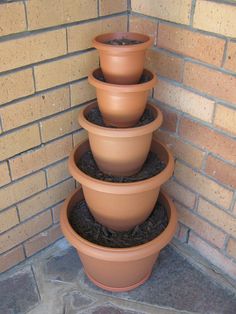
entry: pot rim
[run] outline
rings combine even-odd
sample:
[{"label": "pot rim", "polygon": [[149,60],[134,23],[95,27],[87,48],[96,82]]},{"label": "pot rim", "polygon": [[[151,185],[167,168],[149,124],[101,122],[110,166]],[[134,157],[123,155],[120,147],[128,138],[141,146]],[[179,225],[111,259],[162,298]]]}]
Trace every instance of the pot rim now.
[{"label": "pot rim", "polygon": [[158,109],[158,107],[153,104],[149,103],[146,105],[149,107],[156,113],[156,118],[151,122],[145,125],[137,127],[121,128],[112,128],[100,126],[88,121],[85,116],[85,113],[89,111],[91,109],[97,106],[98,106],[98,102],[94,101],[87,106],[83,108],[79,111],[78,117],[78,121],[81,126],[89,132],[98,135],[106,137],[113,137],[120,138],[124,137],[126,138],[130,137],[141,136],[152,132],[160,127],[163,121],[163,116],[162,112]]},{"label": "pot rim", "polygon": [[154,72],[151,71],[147,69],[144,69],[142,73],[147,73],[152,78],[147,82],[135,84],[123,84],[125,85],[119,84],[115,84],[101,81],[96,78],[95,75],[96,72],[102,72],[102,68],[97,68],[89,73],[88,78],[88,82],[96,88],[110,92],[125,93],[134,93],[146,91],[153,88],[156,84],[157,82],[157,78]]},{"label": "pot rim", "polygon": [[85,143],[88,139],[83,140],[81,143],[76,146],[70,154],[68,164],[69,171],[71,174],[80,184],[97,191],[113,194],[135,194],[156,188],[160,186],[170,178],[173,173],[174,169],[174,159],[169,149],[163,144],[154,136],[152,141],[157,143],[162,146],[166,152],[168,156],[168,162],[165,168],[158,174],[150,178],[136,182],[124,183],[109,182],[101,180],[96,179],[88,175],[82,171],[78,168],[75,161],[75,157],[76,153],[80,146]]},{"label": "pot rim", "polygon": [[164,198],[168,205],[169,221],[167,226],[162,233],[152,240],[144,244],[139,245],[128,248],[111,248],[95,244],[83,238],[78,234],[74,231],[70,224],[68,219],[68,215],[69,203],[76,193],[82,193],[82,188],[80,187],[77,189],[68,196],[63,205],[60,212],[60,222],[63,233],[72,245],[80,252],[89,256],[97,259],[118,262],[123,262],[141,259],[154,254],[158,252],[170,242],[175,232],[177,224],[177,213],[176,208],[173,202],[170,198],[165,192],[161,191],[159,197]]},{"label": "pot rim", "polygon": [[[106,33],[96,36],[92,41],[93,46],[97,49],[110,54],[116,54],[118,53],[120,55],[124,53],[125,54],[130,52],[132,53],[133,52],[145,50],[153,44],[154,40],[153,38],[145,34],[138,33],[134,32],[109,32],[111,33]],[[112,45],[104,43],[104,41],[111,39],[121,38],[122,36],[131,39],[136,39],[142,41],[142,43],[130,45]]]}]

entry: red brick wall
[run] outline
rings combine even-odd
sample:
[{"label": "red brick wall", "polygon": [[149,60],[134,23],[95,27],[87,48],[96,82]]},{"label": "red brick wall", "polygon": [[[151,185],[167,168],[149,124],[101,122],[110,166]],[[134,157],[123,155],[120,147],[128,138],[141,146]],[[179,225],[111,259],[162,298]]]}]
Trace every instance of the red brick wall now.
[{"label": "red brick wall", "polygon": [[113,31],[127,31],[127,0],[116,1],[98,0],[35,0],[31,1],[20,1],[0,4],[0,170],[0,272],[4,271],[37,252],[62,236],[59,226],[59,209],[62,201],[75,187],[75,182],[69,175],[67,169],[67,158],[73,146],[83,138],[84,134],[77,122],[77,114],[81,105],[95,98],[95,92],[88,84],[86,78],[90,70],[98,66],[98,56],[96,51],[91,49],[91,40],[97,33]]},{"label": "red brick wall", "polygon": [[172,180],[166,184],[166,188],[176,201],[180,222],[177,237],[188,246],[192,247],[225,273],[236,279],[236,167],[236,51],[236,5],[233,1],[177,0],[131,0],[131,13],[129,17],[129,30],[145,32],[155,37],[155,44],[148,53],[146,66],[157,73],[159,81],[153,93],[153,101],[163,110],[165,119],[163,127],[157,134],[173,151],[176,159],[175,174]]}]

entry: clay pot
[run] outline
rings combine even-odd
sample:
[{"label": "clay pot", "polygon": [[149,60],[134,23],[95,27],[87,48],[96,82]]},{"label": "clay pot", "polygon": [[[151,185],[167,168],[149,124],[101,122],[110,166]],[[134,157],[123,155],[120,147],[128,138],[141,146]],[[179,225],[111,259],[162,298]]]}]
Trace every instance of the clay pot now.
[{"label": "clay pot", "polygon": [[143,70],[143,75],[150,79],[146,82],[132,85],[119,85],[107,83],[98,79],[103,76],[100,67],[91,73],[88,78],[89,83],[96,88],[96,92],[98,104],[100,110],[103,117],[104,122],[107,126],[124,127],[131,127],[135,125],[139,120],[143,113],[145,109],[149,92],[155,85],[157,81],[155,74],[147,70]]},{"label": "clay pot", "polygon": [[113,230],[122,231],[128,230],[145,221],[152,211],[158,197],[160,186],[168,180],[172,175],[174,168],[174,161],[172,155],[168,149],[156,139],[153,139],[151,149],[158,157],[166,163],[166,167],[158,174],[148,179],[136,182],[128,183],[118,183],[102,181],[91,177],[80,170],[77,166],[78,161],[83,154],[89,149],[89,144],[88,140],[83,141],[80,145],[76,147],[69,157],[69,171],[74,178],[82,185],[84,196],[91,213],[98,222]]},{"label": "clay pot", "polygon": [[[124,33],[111,33],[103,34],[98,36],[93,39],[93,46],[98,49],[100,58],[100,64],[104,75],[107,82],[115,84],[137,84],[141,76],[144,67],[145,53],[148,48],[153,44],[153,39],[147,35],[136,33],[126,32]],[[124,38],[141,41],[143,43],[131,45],[114,45],[106,44],[106,41]]]},{"label": "clay pot", "polygon": [[138,127],[129,128],[123,129],[102,127],[88,121],[86,117],[89,111],[97,106],[97,102],[92,103],[80,111],[78,119],[81,126],[88,131],[90,145],[93,156],[100,170],[107,174],[127,176],[137,173],[141,168],[146,159],[150,149],[153,131],[161,126],[163,118],[161,111],[154,105],[149,104],[148,106],[153,112],[155,118],[151,123]]},{"label": "clay pot", "polygon": [[63,233],[72,246],[76,248],[82,262],[86,274],[96,285],[106,290],[119,292],[133,289],[144,283],[150,276],[152,269],[161,249],[165,247],[171,240],[176,230],[177,218],[175,206],[168,196],[163,192],[160,193],[160,201],[166,208],[168,213],[169,221],[168,225],[164,231],[158,236],[156,238],[145,244],[129,248],[108,248],[91,243],[80,236],[73,230],[68,220],[69,213],[75,204],[83,199],[83,194],[81,189],[79,188],[70,196],[66,200],[61,210],[60,217],[61,228]]}]

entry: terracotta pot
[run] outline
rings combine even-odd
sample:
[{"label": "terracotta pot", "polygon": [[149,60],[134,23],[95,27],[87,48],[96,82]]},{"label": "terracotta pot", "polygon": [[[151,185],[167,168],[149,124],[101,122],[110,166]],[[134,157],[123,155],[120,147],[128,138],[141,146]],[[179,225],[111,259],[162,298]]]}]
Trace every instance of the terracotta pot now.
[{"label": "terracotta pot", "polygon": [[160,201],[166,208],[168,213],[169,221],[167,228],[158,236],[148,243],[133,247],[124,249],[108,248],[91,243],[80,236],[73,230],[68,220],[69,213],[75,204],[83,199],[83,194],[81,189],[78,189],[70,196],[66,200],[61,210],[60,217],[61,228],[63,233],[72,246],[76,248],[82,262],[86,274],[97,286],[110,291],[127,291],[136,288],[147,280],[151,273],[152,269],[161,249],[167,245],[171,240],[176,230],[177,218],[175,206],[166,193],[161,192],[159,197]]},{"label": "terracotta pot", "polygon": [[88,82],[96,88],[96,92],[98,104],[100,110],[105,124],[118,127],[131,127],[135,125],[138,121],[142,115],[145,109],[147,101],[148,96],[150,89],[154,87],[157,81],[155,74],[147,70],[143,70],[143,74],[150,79],[143,83],[131,85],[119,85],[107,83],[97,79],[102,76],[101,68],[99,68],[90,73],[88,78]]},{"label": "terracotta pot", "polygon": [[69,160],[69,170],[71,174],[82,186],[85,199],[92,214],[98,222],[114,230],[123,231],[128,230],[145,221],[152,211],[158,197],[160,186],[168,180],[172,175],[174,168],[174,161],[172,155],[168,149],[155,138],[152,142],[151,150],[156,153],[158,157],[166,163],[165,169],[158,174],[148,179],[137,182],[127,183],[118,183],[102,181],[91,177],[80,170],[77,166],[78,161],[83,154],[89,149],[89,142],[85,140],[78,146],[74,150],[70,155]]},{"label": "terracotta pot", "polygon": [[89,111],[97,106],[97,102],[94,102],[80,111],[78,119],[81,126],[88,131],[90,146],[95,160],[100,170],[106,173],[114,175],[123,175],[128,176],[137,173],[141,168],[146,159],[150,149],[153,131],[160,127],[163,119],[161,111],[154,105],[149,104],[148,107],[152,109],[155,118],[151,123],[138,127],[122,129],[102,127],[88,121],[86,117]]},{"label": "terracotta pot", "polygon": [[[117,84],[134,84],[138,83],[142,73],[144,67],[145,53],[148,48],[153,44],[153,39],[147,35],[136,33],[127,32],[123,33],[111,33],[103,34],[98,36],[93,39],[93,46],[98,49],[100,58],[100,64],[104,75],[107,82]],[[121,38],[126,38],[134,40],[138,40],[143,43],[132,45],[114,45],[106,44],[107,41]]]}]

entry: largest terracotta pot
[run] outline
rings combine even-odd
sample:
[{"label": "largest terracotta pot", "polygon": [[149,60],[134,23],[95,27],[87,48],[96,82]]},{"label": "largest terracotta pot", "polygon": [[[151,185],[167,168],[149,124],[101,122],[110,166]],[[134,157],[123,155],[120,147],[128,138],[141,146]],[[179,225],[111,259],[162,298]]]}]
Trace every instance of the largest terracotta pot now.
[{"label": "largest terracotta pot", "polygon": [[128,176],[138,172],[142,166],[147,156],[150,149],[153,132],[160,127],[163,120],[162,112],[154,105],[150,104],[147,106],[152,110],[154,117],[153,121],[145,125],[137,127],[127,128],[110,128],[97,125],[88,121],[87,116],[90,111],[97,106],[97,101],[89,105],[80,111],[78,119],[80,125],[88,131],[90,146],[95,160],[99,168],[105,173],[115,175]]},{"label": "largest terracotta pot", "polygon": [[[100,65],[102,69],[104,75],[107,82],[115,84],[134,84],[138,83],[142,73],[144,67],[145,53],[148,48],[153,44],[153,39],[147,35],[136,33],[126,32],[124,33],[109,33],[103,34],[98,36],[93,39],[93,46],[98,49],[100,58]],[[121,38],[126,38],[143,42],[139,44],[119,46],[120,45],[111,45],[106,43],[107,41]]]},{"label": "largest terracotta pot", "polygon": [[84,267],[85,272],[90,279],[98,286],[109,291],[127,291],[135,288],[145,282],[150,275],[154,264],[159,254],[160,250],[168,244],[172,238],[176,230],[177,218],[175,206],[168,196],[163,191],[160,195],[160,201],[167,209],[169,220],[168,226],[161,234],[151,241],[145,244],[129,248],[119,249],[103,247],[92,243],[79,236],[72,228],[68,220],[69,215],[71,210],[76,203],[81,201],[83,198],[82,190],[78,189],[66,200],[61,210],[60,219],[62,231],[67,239],[77,251]]},{"label": "largest terracotta pot", "polygon": [[85,199],[92,214],[98,222],[113,230],[123,231],[131,229],[138,224],[143,223],[150,214],[153,209],[157,199],[161,185],[167,181],[172,176],[174,168],[174,163],[173,156],[167,148],[156,139],[153,139],[151,149],[159,158],[166,163],[166,167],[158,174],[148,179],[136,182],[128,183],[118,183],[102,181],[91,177],[80,170],[77,165],[80,158],[89,148],[89,142],[85,140],[71,152],[69,159],[69,170],[71,174],[82,186]]}]

